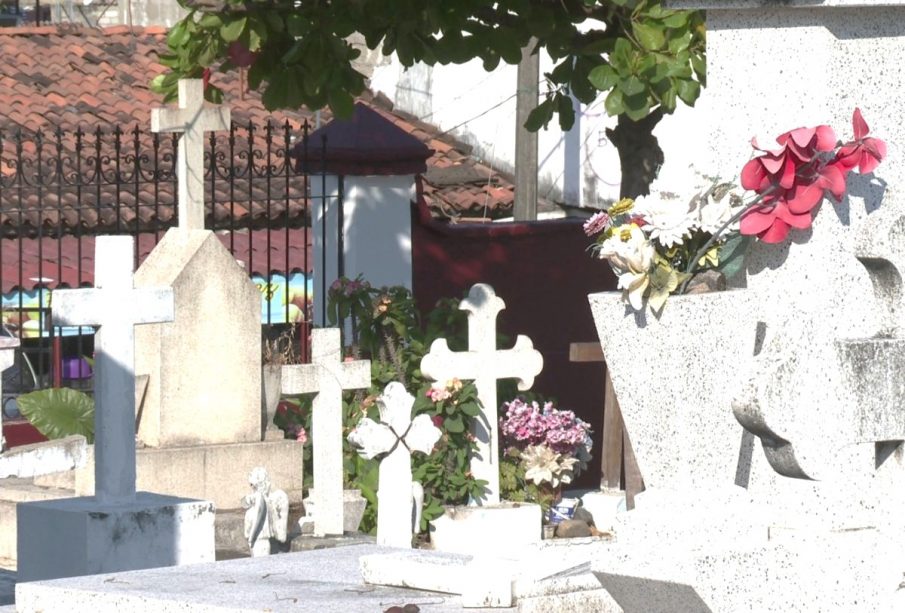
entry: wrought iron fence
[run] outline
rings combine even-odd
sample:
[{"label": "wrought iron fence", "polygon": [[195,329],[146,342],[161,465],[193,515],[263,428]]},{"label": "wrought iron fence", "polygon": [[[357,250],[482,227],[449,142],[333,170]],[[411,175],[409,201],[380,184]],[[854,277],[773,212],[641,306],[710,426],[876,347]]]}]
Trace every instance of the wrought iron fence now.
[{"label": "wrought iron fence", "polygon": [[[31,388],[76,383],[86,374],[92,348],[90,329],[63,329],[49,324],[52,290],[93,284],[93,237],[102,234],[128,234],[135,237],[135,266],[139,266],[167,230],[178,223],[176,161],[178,135],[162,135],[134,127],[109,126],[74,130],[0,131],[0,335],[19,337],[23,347],[15,366],[4,373],[3,392],[6,399]],[[267,337],[277,337],[287,325],[298,324],[300,338],[306,338],[312,298],[310,248],[311,238],[309,177],[296,170],[289,153],[301,139],[304,156],[324,154],[323,142],[309,148],[308,126],[289,122],[233,125],[228,133],[211,133],[205,152],[206,224],[244,266],[262,293],[262,323]]]}]

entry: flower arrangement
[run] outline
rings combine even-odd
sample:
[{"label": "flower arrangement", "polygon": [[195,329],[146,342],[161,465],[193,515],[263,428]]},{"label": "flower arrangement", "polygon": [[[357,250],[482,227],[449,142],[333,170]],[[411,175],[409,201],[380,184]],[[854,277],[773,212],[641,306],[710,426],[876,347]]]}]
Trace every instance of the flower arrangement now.
[{"label": "flower arrangement", "polygon": [[586,466],[592,446],[589,425],[575,416],[572,411],[555,409],[551,402],[545,402],[542,408],[535,400],[529,403],[520,397],[503,404],[506,414],[499,424],[503,443],[508,449],[505,455],[514,456],[518,453],[520,468],[525,471],[524,478],[538,486],[545,484],[555,490],[572,481]]},{"label": "flower arrangement", "polygon": [[598,257],[609,261],[626,301],[634,310],[642,310],[646,303],[655,313],[661,311],[669,295],[688,292],[696,275],[713,270],[728,278],[741,270],[744,254],[751,239],[773,244],[783,241],[791,229],[806,229],[810,227],[821,203],[829,195],[838,203],[844,196],[849,173],[855,170],[864,175],[872,172],[887,154],[883,140],[868,136],[869,128],[857,107],[852,118],[854,138],[846,143],[838,142],[834,130],[826,125],[791,130],[777,137],[778,150],[761,149],[754,138],[751,145],[757,153],[741,170],[740,187],[755,194],[746,202],[732,184],[715,180],[695,194],[686,205],[667,194],[622,200],[605,212],[598,212],[583,225],[586,235],[596,240],[590,249]]}]

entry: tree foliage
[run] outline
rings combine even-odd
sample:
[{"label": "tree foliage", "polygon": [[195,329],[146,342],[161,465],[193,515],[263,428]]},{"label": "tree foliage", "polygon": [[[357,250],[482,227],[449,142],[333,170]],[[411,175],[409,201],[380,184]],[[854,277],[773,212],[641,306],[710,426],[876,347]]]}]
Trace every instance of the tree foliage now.
[{"label": "tree foliage", "polygon": [[[179,0],[190,13],[168,32],[169,52],[160,59],[171,71],[154,79],[152,86],[173,100],[179,77],[209,78],[213,72],[247,68],[249,88],[262,91],[263,102],[268,109],[307,107],[315,110],[329,105],[339,117],[351,114],[354,97],[363,91],[366,80],[351,65],[360,52],[347,39],[355,32],[362,34],[370,50],[380,47],[385,55],[395,54],[403,65],[462,63],[479,58],[487,71],[502,63],[518,64],[522,48],[537,40],[535,50],[545,49],[555,64],[545,76],[547,89],[544,98],[527,120],[528,129],[537,130],[557,115],[563,128],[571,127],[575,119],[570,95],[587,104],[606,92],[605,111],[637,122],[653,112],[670,114],[680,101],[693,105],[704,82],[705,61],[703,16],[698,12],[667,10],[656,0]],[[220,101],[223,94],[211,84],[206,93],[211,100]]]}]

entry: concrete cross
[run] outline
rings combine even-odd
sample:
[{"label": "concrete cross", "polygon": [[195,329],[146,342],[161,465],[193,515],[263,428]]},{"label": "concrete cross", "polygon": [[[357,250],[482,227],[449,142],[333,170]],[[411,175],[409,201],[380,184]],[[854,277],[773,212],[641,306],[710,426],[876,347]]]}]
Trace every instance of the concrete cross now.
[{"label": "concrete cross", "polygon": [[365,416],[348,436],[349,441],[360,448],[359,453],[367,460],[385,454],[380,461],[379,470],[377,544],[402,548],[411,548],[413,529],[413,506],[411,456],[415,450],[429,455],[442,434],[428,415],[422,414],[412,419],[411,415],[414,399],[400,382],[389,383],[383,393],[377,400],[380,413],[380,424]]},{"label": "concrete cross", "polygon": [[199,79],[181,79],[178,84],[178,109],[164,108],[152,109],[151,126],[152,132],[181,132],[178,147],[177,163],[178,191],[178,220],[180,230],[203,230],[205,214],[204,207],[204,143],[206,131],[226,130],[230,129],[230,108],[221,106],[213,107],[204,107],[203,82]]},{"label": "concrete cross", "polygon": [[95,335],[95,498],[102,502],[125,502],[135,499],[136,476],[135,421],[134,325],[173,321],[174,314],[173,293],[171,288],[151,288],[135,289],[133,285],[133,238],[129,236],[102,236],[97,238],[95,249],[95,289],[56,290],[53,295],[53,324],[59,326],[100,326]]},{"label": "concrete cross", "polygon": [[[15,350],[19,345],[19,340],[15,338],[0,337],[0,374],[13,365],[15,358]],[[3,411],[2,410],[2,378],[0,378],[0,452],[7,450],[5,436],[2,432]]]},{"label": "concrete cross", "polygon": [[542,371],[543,358],[527,336],[519,335],[513,348],[508,350],[496,350],[496,318],[505,305],[488,284],[476,284],[470,290],[467,298],[460,303],[460,309],[468,312],[468,328],[469,350],[462,352],[451,352],[445,339],[436,339],[422,360],[421,369],[425,376],[436,381],[444,381],[454,378],[475,381],[482,408],[482,417],[472,421],[472,431],[476,438],[477,451],[471,460],[471,470],[476,479],[486,480],[488,484],[482,496],[470,502],[479,506],[499,503],[498,427],[497,379],[519,378],[518,388],[525,391],[531,387],[534,377]]},{"label": "concrete cross", "polygon": [[342,362],[342,348],[339,328],[312,330],[312,364],[282,366],[281,387],[282,394],[318,393],[313,402],[313,422],[312,427],[314,494],[315,511],[314,522],[314,535],[341,535],[343,531],[342,394],[343,390],[367,388],[371,383],[370,361],[365,360]]}]

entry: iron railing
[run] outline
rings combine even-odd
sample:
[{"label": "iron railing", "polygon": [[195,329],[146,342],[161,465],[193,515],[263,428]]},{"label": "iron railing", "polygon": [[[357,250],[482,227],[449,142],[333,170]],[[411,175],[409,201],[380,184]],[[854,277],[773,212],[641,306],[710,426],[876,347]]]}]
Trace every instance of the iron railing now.
[{"label": "iron railing", "polygon": [[[56,328],[48,324],[53,289],[91,285],[93,278],[93,240],[99,234],[128,234],[136,237],[135,266],[139,265],[165,233],[178,223],[176,161],[177,136],[152,133],[139,127],[102,126],[90,129],[0,130],[0,321],[0,334],[20,337],[23,350],[16,367],[5,373],[3,392],[7,397],[35,387],[46,387],[83,376],[93,340],[85,331]],[[303,339],[311,316],[310,205],[309,177],[296,170],[288,152],[301,140],[305,157],[324,153],[323,142],[308,152],[308,126],[295,127],[288,121],[279,124],[269,121],[261,125],[234,123],[228,133],[210,133],[205,154],[206,224],[245,267],[262,292],[262,319],[267,337],[275,337],[295,322]]]}]

